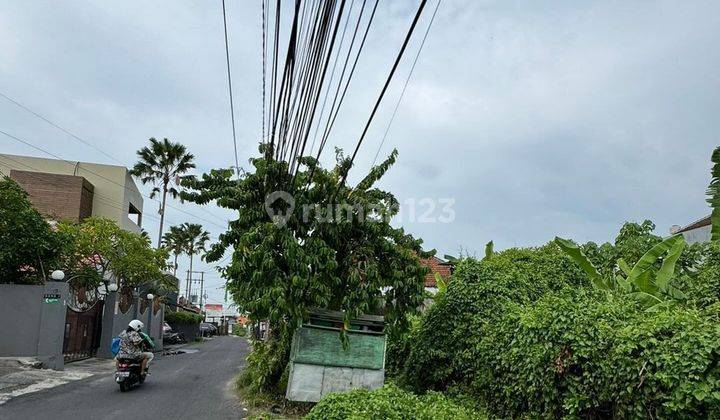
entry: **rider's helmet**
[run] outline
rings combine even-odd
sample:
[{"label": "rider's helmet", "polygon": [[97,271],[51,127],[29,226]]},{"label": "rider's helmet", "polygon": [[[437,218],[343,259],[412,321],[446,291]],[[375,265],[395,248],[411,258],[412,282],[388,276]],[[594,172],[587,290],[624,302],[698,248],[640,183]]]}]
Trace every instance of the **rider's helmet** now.
[{"label": "rider's helmet", "polygon": [[141,331],[144,328],[144,324],[139,320],[135,319],[131,321],[130,320],[129,327],[132,329],[137,332]]}]

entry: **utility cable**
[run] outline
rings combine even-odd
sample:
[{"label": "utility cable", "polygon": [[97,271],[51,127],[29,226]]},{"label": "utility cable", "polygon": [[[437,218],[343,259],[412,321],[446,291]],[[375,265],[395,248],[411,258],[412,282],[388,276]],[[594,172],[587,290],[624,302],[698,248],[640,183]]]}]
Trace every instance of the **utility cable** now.
[{"label": "utility cable", "polygon": [[410,71],[402,89],[400,96],[396,104],[383,136],[376,153],[371,166],[375,166],[377,160],[382,147],[387,137],[405,93],[412,75],[429,33],[442,0],[438,0],[437,4],[434,11],[415,58],[411,67]]}]

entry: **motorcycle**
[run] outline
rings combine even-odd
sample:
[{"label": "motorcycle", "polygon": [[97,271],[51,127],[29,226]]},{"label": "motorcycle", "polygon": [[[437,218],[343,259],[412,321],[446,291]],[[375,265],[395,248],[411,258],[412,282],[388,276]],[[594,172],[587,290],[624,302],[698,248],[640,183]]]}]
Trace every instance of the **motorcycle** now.
[{"label": "motorcycle", "polygon": [[125,392],[132,388],[135,384],[141,384],[146,380],[146,375],[142,373],[141,363],[141,359],[129,358],[119,358],[117,362],[117,367],[115,376],[115,380],[119,385],[121,392]]},{"label": "motorcycle", "polygon": [[163,337],[163,342],[167,344],[183,344],[187,342],[187,341],[182,333],[171,332],[167,332]]},{"label": "motorcycle", "polygon": [[[118,357],[117,362],[117,367],[115,377],[115,381],[119,384],[121,392],[125,392],[132,388],[133,386],[141,384],[145,381],[147,374],[142,372],[142,358],[124,358]],[[142,344],[142,351],[150,351],[155,347],[151,339],[145,333],[139,333],[143,336],[144,340]]]}]

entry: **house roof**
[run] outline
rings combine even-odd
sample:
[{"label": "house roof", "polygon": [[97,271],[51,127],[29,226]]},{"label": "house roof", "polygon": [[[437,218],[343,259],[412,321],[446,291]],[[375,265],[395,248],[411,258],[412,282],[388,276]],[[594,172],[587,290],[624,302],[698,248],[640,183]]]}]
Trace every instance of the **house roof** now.
[{"label": "house roof", "polygon": [[711,217],[712,216],[708,215],[690,224],[679,229],[676,233],[680,233],[689,231],[703,227],[711,225]]},{"label": "house roof", "polygon": [[435,274],[440,275],[444,279],[448,279],[452,273],[453,264],[445,261],[437,257],[434,256],[429,258],[421,258],[420,263],[431,270],[426,275],[424,283],[425,287],[437,287]]}]

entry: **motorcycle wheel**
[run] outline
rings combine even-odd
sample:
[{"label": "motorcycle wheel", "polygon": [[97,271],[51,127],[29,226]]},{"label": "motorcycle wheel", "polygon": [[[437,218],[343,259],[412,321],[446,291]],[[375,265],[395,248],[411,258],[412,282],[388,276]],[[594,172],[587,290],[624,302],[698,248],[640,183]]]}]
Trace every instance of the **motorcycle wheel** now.
[{"label": "motorcycle wheel", "polygon": [[123,381],[119,383],[120,391],[123,392],[127,392],[129,389],[129,387],[127,383]]}]

